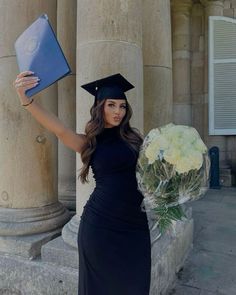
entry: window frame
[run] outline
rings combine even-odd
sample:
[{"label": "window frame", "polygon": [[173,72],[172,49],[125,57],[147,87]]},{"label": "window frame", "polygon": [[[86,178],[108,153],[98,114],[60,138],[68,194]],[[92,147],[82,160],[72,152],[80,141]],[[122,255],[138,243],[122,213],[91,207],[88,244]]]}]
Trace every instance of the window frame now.
[{"label": "window frame", "polygon": [[[208,101],[208,105],[209,127],[209,135],[236,135],[236,128],[226,128],[228,129],[222,128],[215,128],[215,113],[214,102],[215,104],[214,95],[214,87],[215,83],[214,76],[214,65],[218,63],[232,63],[232,62],[236,63],[236,58],[220,59],[214,59],[214,22],[218,20],[223,21],[234,23],[236,29],[236,19],[231,18],[222,16],[209,16],[208,49]],[[235,111],[235,117],[236,115],[236,109]]]}]

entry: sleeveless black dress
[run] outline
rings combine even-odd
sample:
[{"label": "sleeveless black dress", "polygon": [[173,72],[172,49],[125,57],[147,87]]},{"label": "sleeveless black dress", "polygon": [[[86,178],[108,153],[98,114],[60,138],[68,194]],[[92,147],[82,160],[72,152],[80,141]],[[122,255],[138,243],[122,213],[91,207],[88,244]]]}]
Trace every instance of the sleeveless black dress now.
[{"label": "sleeveless black dress", "polygon": [[91,166],[96,183],[95,189],[84,207],[80,222],[78,236],[79,262],[79,295],[149,295],[151,268],[151,256],[150,235],[146,213],[141,210],[140,205],[144,196],[138,191],[135,172],[138,155],[120,138],[119,131],[119,126],[106,129],[97,137],[97,147],[91,159]]}]

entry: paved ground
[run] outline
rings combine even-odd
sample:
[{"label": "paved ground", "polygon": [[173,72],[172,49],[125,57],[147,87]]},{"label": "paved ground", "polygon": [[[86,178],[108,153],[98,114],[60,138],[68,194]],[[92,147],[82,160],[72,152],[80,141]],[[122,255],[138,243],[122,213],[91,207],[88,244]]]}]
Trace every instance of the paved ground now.
[{"label": "paved ground", "polygon": [[220,190],[209,190],[205,197],[195,202],[191,203],[193,209],[194,227],[194,242],[193,247],[185,263],[183,268],[178,274],[178,279],[175,288],[170,291],[168,295],[236,295],[236,188],[223,188]]}]

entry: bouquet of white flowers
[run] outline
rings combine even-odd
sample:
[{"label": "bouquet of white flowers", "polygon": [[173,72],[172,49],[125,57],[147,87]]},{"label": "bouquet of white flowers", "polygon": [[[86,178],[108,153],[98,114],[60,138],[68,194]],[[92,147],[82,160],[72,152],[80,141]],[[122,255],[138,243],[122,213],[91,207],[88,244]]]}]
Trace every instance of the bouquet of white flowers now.
[{"label": "bouquet of white flowers", "polygon": [[209,160],[206,146],[201,139],[196,129],[187,126],[179,125],[169,124],[160,128],[152,129],[145,138],[139,155],[136,174],[139,188],[144,196],[144,200],[142,204],[142,209],[150,212],[155,221],[154,229],[158,224],[160,231],[160,235],[171,225],[173,220],[181,220],[185,215],[181,205],[186,202],[195,200],[204,195],[208,187],[207,183],[209,172]]}]

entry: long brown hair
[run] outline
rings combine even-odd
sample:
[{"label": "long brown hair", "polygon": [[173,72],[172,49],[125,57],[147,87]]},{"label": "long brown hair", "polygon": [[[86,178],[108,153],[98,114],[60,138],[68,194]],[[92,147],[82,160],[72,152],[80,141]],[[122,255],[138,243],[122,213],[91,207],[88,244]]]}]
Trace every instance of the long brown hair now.
[{"label": "long brown hair", "polygon": [[[90,161],[92,155],[96,148],[96,136],[100,134],[103,130],[105,126],[104,117],[104,106],[106,99],[104,99],[96,103],[95,101],[93,106],[91,107],[90,112],[91,118],[86,125],[85,129],[85,133],[87,138],[87,143],[81,152],[81,157],[83,164],[79,177],[82,183],[88,182],[88,177]],[[131,127],[129,122],[133,112],[130,104],[126,101],[126,113],[120,125],[120,135],[123,140],[127,142],[134,152],[139,153],[139,149],[143,141],[143,139],[141,135],[137,129]]]}]

